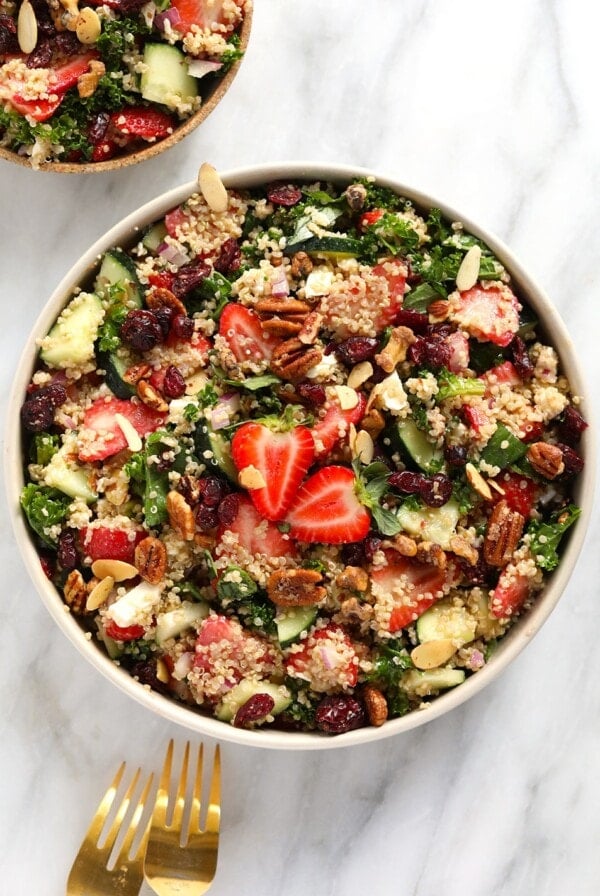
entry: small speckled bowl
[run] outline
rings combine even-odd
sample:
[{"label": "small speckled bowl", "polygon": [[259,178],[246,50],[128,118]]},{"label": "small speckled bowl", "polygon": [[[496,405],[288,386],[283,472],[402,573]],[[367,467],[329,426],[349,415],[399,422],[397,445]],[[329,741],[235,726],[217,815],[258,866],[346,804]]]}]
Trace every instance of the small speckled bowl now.
[{"label": "small speckled bowl", "polygon": [[[218,105],[229,89],[243,61],[250,35],[252,23],[252,5],[250,2],[246,7],[243,23],[239,31],[241,56],[221,78],[217,79],[210,75],[206,82],[208,86],[204,87],[201,80],[202,105],[196,113],[184,121],[165,139],[152,143],[134,152],[102,162],[67,163],[58,161],[45,164],[35,170],[63,173],[96,173],[117,170],[149,159],[176,145],[198,127]],[[28,157],[0,146],[0,158],[20,165],[27,168],[33,168]]]},{"label": "small speckled bowl", "polygon": [[[507,634],[486,666],[458,687],[437,697],[428,708],[385,723],[381,728],[368,727],[331,737],[313,733],[235,728],[147,689],[111,661],[96,643],[88,639],[74,617],[65,612],[62,598],[43,573],[35,546],[19,505],[19,497],[23,484],[23,452],[20,434],[19,411],[38,356],[36,340],[46,334],[76,286],[87,279],[101,253],[117,245],[130,245],[142,229],[184,201],[198,187],[195,182],[174,189],[151,201],[121,221],[91,247],[65,277],[51,296],[31,332],[15,375],[6,428],[5,461],[5,479],[14,531],[26,566],[37,590],[56,623],[89,662],[116,686],[153,712],[198,734],[247,745],[276,749],[332,749],[369,742],[408,731],[436,718],[463,703],[497,678],[537,633],[557,603],[568,582],[582,547],[592,508],[596,462],[593,425],[584,434],[580,448],[587,463],[576,484],[574,497],[583,512],[567,540],[560,563],[532,608]],[[391,179],[366,170],[328,164],[289,163],[241,169],[221,174],[226,186],[243,189],[275,181],[326,181],[346,183],[357,177],[375,174],[377,182],[409,198],[420,209],[439,208],[451,221],[462,221],[466,229],[483,240],[509,271],[517,289],[539,318],[545,336],[557,350],[574,394],[586,395],[575,349],[562,321],[549,299],[505,246],[479,226],[441,201]],[[583,410],[589,420],[589,409],[586,403]]]}]

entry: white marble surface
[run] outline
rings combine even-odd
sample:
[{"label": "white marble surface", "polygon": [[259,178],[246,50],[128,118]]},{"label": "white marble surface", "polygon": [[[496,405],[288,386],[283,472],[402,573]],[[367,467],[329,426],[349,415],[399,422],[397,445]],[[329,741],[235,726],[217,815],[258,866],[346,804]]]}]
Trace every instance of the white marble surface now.
[{"label": "white marble surface", "polygon": [[[164,157],[111,175],[66,176],[34,173],[0,162],[0,275],[2,351],[0,398],[2,414],[20,347],[41,305],[79,254],[120,217],[167,188],[190,180],[204,158],[222,169],[255,162],[300,159],[341,161],[378,169],[446,200],[506,240],[554,299],[572,333],[592,389],[600,376],[598,289],[600,171],[597,66],[600,11],[582,0],[456,0],[452,3],[415,0],[256,0],[255,23],[248,55],[227,98],[198,131]],[[600,653],[598,635],[600,572],[596,519],[570,587],[539,635],[501,679],[453,713],[403,736],[337,752],[284,754],[224,744],[223,838],[214,896],[273,896],[399,894],[406,896],[550,896],[598,894],[600,883]],[[1,600],[0,892],[56,896],[63,893],[69,866],[94,806],[121,758],[156,769],[169,735],[183,739],[186,732],[155,717],[117,691],[86,663],[58,630],[36,596],[16,550],[4,499],[0,508]]]}]

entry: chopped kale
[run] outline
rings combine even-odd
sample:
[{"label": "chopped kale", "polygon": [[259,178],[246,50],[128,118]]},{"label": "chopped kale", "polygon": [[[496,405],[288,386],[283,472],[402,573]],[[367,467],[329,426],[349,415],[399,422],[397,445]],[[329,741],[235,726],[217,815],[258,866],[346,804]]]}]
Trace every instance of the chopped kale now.
[{"label": "chopped kale", "polygon": [[30,453],[31,461],[35,464],[46,466],[54,455],[58,450],[60,443],[60,437],[56,434],[42,432],[34,435],[30,448]]},{"label": "chopped kale", "polygon": [[534,520],[529,524],[527,531],[531,551],[535,558],[538,566],[547,571],[553,571],[559,564],[558,546],[566,531],[570,528],[581,514],[580,508],[572,504],[554,513],[547,522]]},{"label": "chopped kale", "polygon": [[47,547],[56,548],[57,536],[48,530],[61,523],[66,518],[71,499],[56,489],[30,483],[23,488],[21,495],[21,504],[31,528]]}]

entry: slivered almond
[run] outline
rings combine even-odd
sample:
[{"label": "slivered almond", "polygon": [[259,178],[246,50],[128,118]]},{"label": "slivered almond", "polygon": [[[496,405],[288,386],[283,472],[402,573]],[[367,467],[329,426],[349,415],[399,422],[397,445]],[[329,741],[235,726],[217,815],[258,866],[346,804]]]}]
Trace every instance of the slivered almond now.
[{"label": "slivered almond", "polygon": [[366,465],[370,464],[373,459],[374,453],[374,444],[373,440],[368,432],[361,429],[357,434],[352,448],[353,454],[362,464]]},{"label": "slivered almond", "polygon": [[245,488],[250,490],[262,488],[266,486],[266,482],[261,472],[255,467],[250,465],[240,470],[238,478],[239,484]]},{"label": "slivered almond", "polygon": [[117,412],[114,416],[117,423],[121,431],[127,442],[128,448],[133,452],[137,452],[141,451],[143,444],[140,436],[130,421],[123,415]]},{"label": "slivered almond", "polygon": [[110,576],[106,576],[99,581],[97,585],[93,588],[88,597],[86,603],[86,610],[91,611],[97,609],[105,603],[111,592],[116,581]]},{"label": "slivered almond", "polygon": [[359,399],[358,394],[355,389],[348,386],[339,385],[334,387],[334,390],[337,396],[340,406],[342,410],[351,410],[357,406]]},{"label": "slivered almond", "polygon": [[121,582],[135,577],[139,574],[137,568],[133,565],[122,560],[110,559],[100,559],[92,562],[92,571],[100,580],[108,576],[113,578],[115,582]]},{"label": "slivered almond", "polygon": [[471,462],[465,465],[465,471],[467,479],[474,490],[478,492],[485,500],[490,501],[492,500],[492,492],[487,482],[483,478],[479,472]]},{"label": "slivered almond", "polygon": [[19,10],[17,21],[17,37],[19,46],[22,52],[28,54],[32,52],[37,44],[38,36],[38,24],[32,4],[28,0],[24,0]]},{"label": "slivered almond", "polygon": [[410,657],[415,667],[422,670],[426,670],[436,668],[444,664],[456,653],[457,647],[454,641],[450,639],[442,639],[438,640],[430,641],[417,645],[411,652]]},{"label": "slivered almond", "polygon": [[168,684],[170,680],[170,676],[167,665],[163,659],[159,658],[156,664],[156,677],[161,683]]},{"label": "slivered almond", "polygon": [[186,395],[197,395],[206,385],[208,381],[208,377],[204,372],[199,372],[186,379]]},{"label": "slivered almond", "polygon": [[479,276],[481,257],[481,250],[479,246],[475,245],[469,248],[460,265],[456,277],[456,286],[459,291],[464,291],[469,289],[475,285]]},{"label": "slivered almond", "polygon": [[203,163],[200,168],[198,178],[198,184],[201,191],[207,204],[212,211],[216,213],[222,213],[226,211],[228,207],[228,195],[226,189],[214,167],[208,163]]},{"label": "slivered almond", "polygon": [[367,381],[373,374],[373,369],[372,364],[368,361],[364,361],[355,365],[348,376],[347,384],[348,388],[357,389]]}]

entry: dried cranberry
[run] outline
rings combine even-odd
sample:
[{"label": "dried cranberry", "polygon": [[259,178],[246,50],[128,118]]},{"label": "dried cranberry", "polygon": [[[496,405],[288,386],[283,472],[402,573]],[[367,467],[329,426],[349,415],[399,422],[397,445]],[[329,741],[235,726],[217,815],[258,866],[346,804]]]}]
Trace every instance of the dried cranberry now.
[{"label": "dried cranberry", "polygon": [[38,68],[47,68],[51,63],[53,56],[53,49],[51,41],[47,39],[38,42],[37,46],[35,48],[28,56],[26,60],[26,66],[31,69]]},{"label": "dried cranberry", "polygon": [[111,0],[111,6],[123,14],[130,14],[140,10],[147,0]]},{"label": "dried cranberry", "polygon": [[578,410],[572,405],[568,405],[558,419],[558,433],[563,442],[570,446],[576,445],[580,440],[583,433],[588,426],[588,424]]},{"label": "dried cranberry", "polygon": [[178,486],[178,490],[183,496],[188,504],[192,507],[199,503],[200,498],[199,481],[197,478],[189,474],[184,474],[179,481]]},{"label": "dried cranberry", "polygon": [[43,572],[47,579],[52,580],[54,576],[55,570],[54,561],[53,557],[49,554],[40,554],[40,564],[42,568]]},{"label": "dried cranberry", "polygon": [[433,508],[440,507],[447,503],[452,494],[452,482],[447,476],[441,473],[437,473],[430,477],[425,479],[425,484],[421,487],[420,496],[426,505]]},{"label": "dried cranberry", "polygon": [[21,420],[25,429],[30,432],[41,432],[50,428],[53,424],[55,407],[51,401],[41,394],[44,390],[39,390],[30,398],[25,401],[21,409]]},{"label": "dried cranberry", "polygon": [[353,366],[358,363],[371,359],[377,351],[380,342],[376,338],[363,336],[355,336],[347,339],[336,346],[335,351],[336,355],[342,362],[348,366]]},{"label": "dried cranberry", "polygon": [[169,365],[165,372],[162,390],[165,397],[169,399],[176,399],[181,397],[185,394],[186,388],[186,383],[179,369],[173,365]]},{"label": "dried cranberry", "polygon": [[102,142],[106,134],[111,116],[106,112],[98,112],[92,119],[88,128],[88,139],[94,146]]},{"label": "dried cranberry", "polygon": [[163,682],[158,678],[157,669],[157,660],[153,658],[139,661],[132,665],[130,669],[131,675],[138,679],[141,684],[146,685],[158,692],[164,694],[168,693],[168,684]]},{"label": "dried cranberry", "polygon": [[75,33],[71,31],[64,31],[55,35],[53,39],[54,45],[58,53],[63,56],[67,56],[77,55],[81,50],[81,45]]},{"label": "dried cranberry", "polygon": [[230,493],[223,498],[218,507],[218,520],[219,524],[226,527],[232,525],[237,516],[239,508],[239,495],[236,493]]},{"label": "dried cranberry", "polygon": [[341,560],[345,565],[356,566],[362,566],[366,561],[364,543],[353,543],[343,545],[341,551]]},{"label": "dried cranberry", "polygon": [[429,325],[428,315],[411,309],[405,309],[403,308],[396,313],[395,320],[396,324],[408,327],[415,333],[419,335],[423,335],[428,331]]},{"label": "dried cranberry", "polygon": [[218,258],[214,261],[214,270],[222,274],[227,274],[239,269],[241,262],[241,250],[237,241],[233,238],[229,238],[222,244]]},{"label": "dried cranberry", "polygon": [[465,465],[467,461],[467,450],[465,446],[459,445],[446,445],[444,449],[444,458],[447,464],[452,467],[461,467]]},{"label": "dried cranberry", "polygon": [[348,695],[330,695],[323,698],[318,705],[316,712],[315,719],[318,728],[328,734],[340,734],[365,726],[366,718],[364,707],[355,697]]},{"label": "dried cranberry", "polygon": [[565,466],[562,476],[570,476],[579,474],[584,469],[584,460],[582,456],[576,452],[573,448],[566,444],[562,443],[557,443],[557,447],[561,449],[563,455],[562,459]]},{"label": "dried cranberry", "polygon": [[213,476],[206,476],[198,480],[199,500],[208,507],[217,507],[225,496],[227,488],[223,480]]},{"label": "dried cranberry", "polygon": [[270,203],[287,207],[291,207],[297,204],[302,199],[302,193],[300,189],[290,184],[274,183],[267,188],[267,197]]},{"label": "dried cranberry", "polygon": [[194,321],[189,317],[182,314],[175,314],[172,319],[170,332],[176,339],[189,340],[192,336],[194,332]]},{"label": "dried cranberry", "polygon": [[411,361],[419,366],[423,365],[427,367],[438,368],[448,366],[452,355],[452,348],[444,339],[442,335],[438,334],[432,334],[425,336],[418,336],[416,340],[410,347],[408,351],[408,356]]},{"label": "dried cranberry", "polygon": [[134,309],[129,312],[121,328],[121,338],[135,350],[142,353],[150,350],[163,340],[162,330],[154,313],[145,309]]},{"label": "dried cranberry", "polygon": [[305,382],[301,382],[296,385],[296,390],[299,396],[312,405],[318,406],[324,404],[326,399],[326,395],[325,388],[321,385],[315,383]]},{"label": "dried cranberry", "polygon": [[173,308],[165,305],[152,310],[160,326],[164,338],[166,339],[170,331],[171,325],[175,312]]},{"label": "dried cranberry", "polygon": [[60,535],[58,540],[57,559],[62,569],[69,570],[74,569],[77,565],[79,560],[78,555],[75,535],[72,530],[63,530]]},{"label": "dried cranberry", "polygon": [[420,494],[425,478],[423,474],[409,471],[393,473],[389,478],[388,483],[403,494]]},{"label": "dried cranberry", "polygon": [[275,704],[273,697],[265,693],[258,693],[249,698],[237,711],[234,718],[233,723],[235,727],[245,727],[266,717],[272,710]]},{"label": "dried cranberry", "polygon": [[210,275],[211,271],[210,266],[201,260],[197,259],[179,268],[173,280],[171,290],[179,299],[183,299],[187,295],[205,279]]},{"label": "dried cranberry", "polygon": [[488,565],[484,558],[481,552],[475,564],[471,564],[464,558],[456,556],[462,573],[462,585],[491,587],[496,583],[498,576],[498,569]]},{"label": "dried cranberry", "polygon": [[195,509],[194,513],[197,526],[203,532],[208,532],[215,528],[219,522],[218,510],[217,507],[200,504]]},{"label": "dried cranberry", "polygon": [[370,535],[365,538],[363,544],[364,554],[367,562],[372,562],[376,552],[381,548],[382,540],[378,535]]},{"label": "dried cranberry", "polygon": [[509,346],[510,355],[512,359],[515,368],[521,379],[525,381],[529,380],[533,377],[534,371],[534,366],[529,355],[525,342],[521,337],[515,335]]}]

